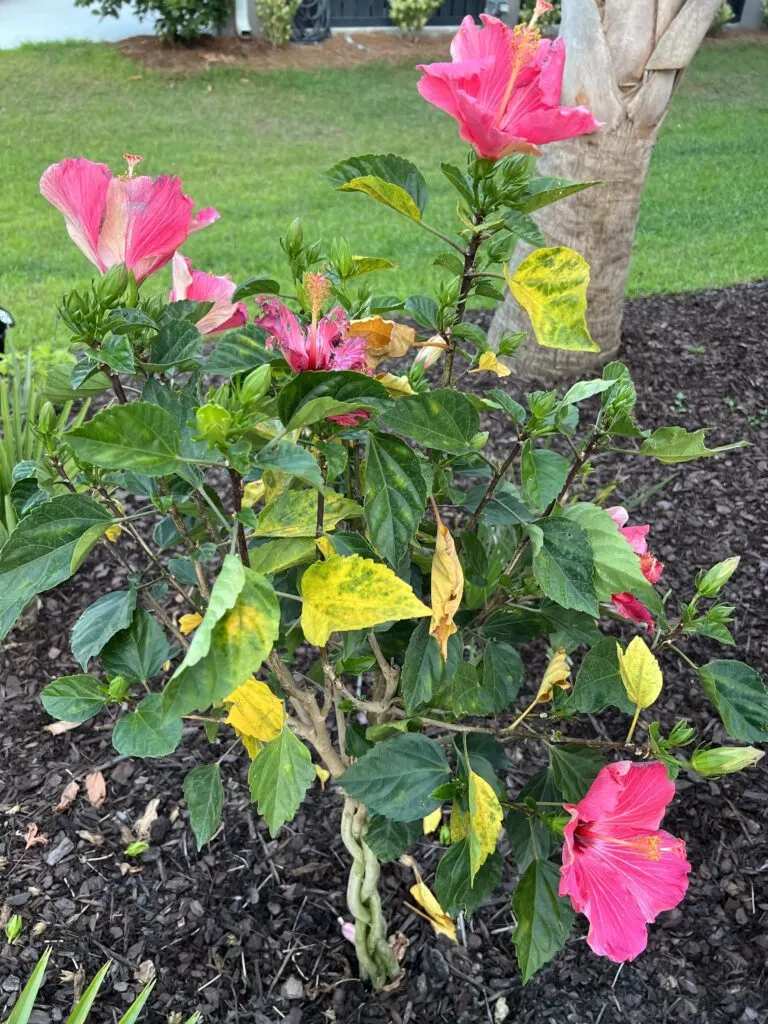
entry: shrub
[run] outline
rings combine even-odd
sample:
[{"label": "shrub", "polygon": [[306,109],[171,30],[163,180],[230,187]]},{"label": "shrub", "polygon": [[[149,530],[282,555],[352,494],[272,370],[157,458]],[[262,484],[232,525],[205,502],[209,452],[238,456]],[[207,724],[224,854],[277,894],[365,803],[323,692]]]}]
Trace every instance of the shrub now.
[{"label": "shrub", "polygon": [[288,44],[291,40],[291,31],[294,18],[302,0],[254,0],[262,36],[274,47]]},{"label": "shrub", "polygon": [[140,19],[155,16],[155,34],[168,41],[190,43],[207,34],[218,33],[230,15],[232,6],[230,0],[74,0],[77,6],[93,8],[94,13],[102,17],[110,16],[118,17],[123,6],[129,6]]},{"label": "shrub", "polygon": [[723,30],[726,25],[734,19],[734,12],[729,3],[725,2],[720,5],[708,30],[707,35],[711,36],[719,34]]},{"label": "shrub", "polygon": [[440,7],[442,0],[391,0],[389,7],[389,15],[391,19],[403,34],[413,37],[422,30],[436,10]]},{"label": "shrub", "polygon": [[[635,958],[646,946],[646,924],[681,901],[688,885],[684,842],[658,828],[680,771],[707,777],[745,769],[763,755],[750,745],[768,735],[768,692],[756,671],[731,657],[697,664],[683,648],[697,636],[729,646],[734,606],[721,598],[738,565],[738,556],[699,570],[679,595],[658,593],[663,567],[648,548],[649,525],[631,524],[623,507],[603,508],[606,487],[593,468],[605,454],[628,460],[620,475],[630,490],[632,461],[654,459],[666,468],[736,450],[741,442],[708,448],[703,430],[642,425],[630,369],[619,361],[564,390],[512,391],[500,383],[511,376],[524,334],[502,337],[496,352],[466,309],[477,298],[500,301],[505,280],[541,345],[595,353],[585,318],[589,268],[578,252],[546,244],[531,213],[596,184],[535,177],[530,152],[550,139],[598,129],[588,112],[549,106],[559,89],[537,32],[495,30],[490,41],[504,67],[529,64],[522,112],[514,78],[499,101],[494,55],[451,68],[452,92],[440,87],[445,65],[426,66],[422,85],[474,138],[464,165],[440,164],[455,193],[457,218],[452,227],[429,222],[427,183],[416,165],[391,153],[351,156],[328,171],[336,190],[367,196],[430,237],[423,259],[437,270],[434,293],[396,297],[368,282],[393,263],[377,254],[355,255],[346,238],[309,242],[298,219],[280,239],[288,267],[280,280],[258,277],[241,285],[194,269],[173,247],[216,218],[216,210],[193,211],[161,177],[88,192],[94,164],[65,160],[44,172],[42,188],[72,223],[102,226],[74,239],[104,274],[90,289],[68,293],[59,312],[81,352],[69,386],[99,388],[113,399],[82,423],[47,435],[40,463],[69,489],[24,514],[0,552],[0,640],[32,597],[69,579],[97,544],[126,570],[124,586],[98,597],[72,626],[71,649],[83,672],[51,681],[41,695],[51,716],[81,723],[102,714],[119,755],[166,757],[180,745],[186,726],[203,730],[211,745],[243,740],[251,796],[273,835],[294,816],[318,777],[343,795],[341,835],[351,863],[348,897],[360,967],[379,988],[399,972],[376,891],[381,863],[402,856],[424,834],[439,836],[433,895],[419,874],[410,892],[439,932],[455,939],[454,915],[471,915],[498,885],[505,869],[515,871],[513,943],[525,982],[567,942],[576,910],[589,917],[591,949],[617,962]],[[670,731],[648,713],[665,694],[663,669],[672,662],[710,699],[737,748],[696,744],[696,727],[681,719]],[[189,771],[182,786],[198,848],[214,840],[226,795],[220,755]],[[173,259],[174,289],[168,301],[143,295],[137,282]],[[538,746],[546,763],[510,794],[505,780],[509,749],[520,767]],[[480,417],[490,411],[504,423],[501,451],[490,450]],[[115,227],[111,204],[133,187],[143,195]],[[507,264],[520,237],[538,247],[511,272]],[[465,24],[464,51],[477,52],[476,26]],[[511,846],[503,858],[496,846],[505,825]],[[595,737],[591,717],[613,708]],[[246,324],[247,298],[256,299],[255,322]],[[424,370],[442,361],[439,386]],[[546,72],[547,92],[533,87]]]}]

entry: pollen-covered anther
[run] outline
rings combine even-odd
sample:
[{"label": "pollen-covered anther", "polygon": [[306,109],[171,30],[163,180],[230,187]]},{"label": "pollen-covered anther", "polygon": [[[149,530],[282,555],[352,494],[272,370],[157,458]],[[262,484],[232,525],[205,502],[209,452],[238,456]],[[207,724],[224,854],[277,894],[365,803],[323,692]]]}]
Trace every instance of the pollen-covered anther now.
[{"label": "pollen-covered anther", "polygon": [[128,165],[127,178],[133,178],[135,167],[144,159],[139,155],[124,153],[123,157],[126,161]]},{"label": "pollen-covered anther", "polygon": [[329,297],[331,288],[331,283],[327,278],[320,274],[308,272],[305,273],[303,282],[305,291],[310,304],[313,322],[316,322],[320,312],[326,303]]}]

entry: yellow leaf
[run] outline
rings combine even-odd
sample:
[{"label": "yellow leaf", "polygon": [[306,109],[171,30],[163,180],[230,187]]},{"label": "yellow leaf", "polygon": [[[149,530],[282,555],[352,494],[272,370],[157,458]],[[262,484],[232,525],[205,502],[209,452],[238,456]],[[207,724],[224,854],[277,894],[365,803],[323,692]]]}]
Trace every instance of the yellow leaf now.
[{"label": "yellow leaf", "polygon": [[600,350],[589,334],[586,322],[586,294],[589,281],[589,265],[581,255],[566,247],[535,249],[518,267],[513,276],[505,266],[505,278],[514,298],[529,315],[538,344],[557,349],[596,352]]},{"label": "yellow leaf", "polygon": [[314,764],[314,769],[316,777],[320,781],[321,787],[324,791],[327,782],[330,777],[330,772],[318,764]]},{"label": "yellow leaf", "polygon": [[653,704],[661,692],[663,680],[662,672],[657,660],[641,636],[636,636],[629,644],[624,652],[617,643],[617,651],[620,674],[629,699],[641,710]]},{"label": "yellow leaf", "polygon": [[488,351],[481,354],[476,368],[470,370],[469,373],[490,372],[495,373],[499,378],[509,376],[511,372],[509,368],[499,361],[495,353]]},{"label": "yellow leaf", "polygon": [[316,548],[322,553],[324,560],[333,557],[336,553],[332,543],[328,537],[322,536],[315,539]]},{"label": "yellow leaf", "polygon": [[441,521],[437,508],[433,503],[434,512],[437,525],[437,537],[431,572],[431,594],[432,616],[429,634],[437,640],[443,660],[447,661],[447,648],[448,638],[458,630],[453,620],[459,608],[463,594],[464,580],[462,568],[457,555],[453,537]]},{"label": "yellow leaf", "polygon": [[186,636],[193,632],[199,626],[203,619],[202,615],[198,613],[189,613],[181,616],[178,621],[179,631]]},{"label": "yellow leaf", "polygon": [[284,708],[282,700],[275,696],[266,684],[251,677],[224,698],[224,703],[230,705],[228,714],[225,721],[232,726],[243,739],[255,740],[264,743],[276,738],[281,732],[284,721]]},{"label": "yellow leaf", "polygon": [[488,857],[495,851],[503,821],[503,811],[500,803],[491,786],[481,776],[470,770],[468,787],[469,809],[469,845],[471,882]]},{"label": "yellow leaf", "polygon": [[443,910],[438,901],[427,885],[423,881],[414,864],[414,870],[418,882],[410,888],[411,895],[425,913],[423,913],[416,908],[411,908],[428,921],[437,935],[444,935],[457,944],[456,928],[450,916]]},{"label": "yellow leaf", "polygon": [[380,361],[390,358],[399,358],[406,354],[415,341],[416,333],[413,328],[376,315],[362,319],[350,321],[346,337],[363,337],[366,342],[365,358],[370,368],[375,369]]},{"label": "yellow leaf", "polygon": [[452,845],[459,842],[468,836],[469,830],[469,814],[461,808],[455,801],[452,805],[449,822],[450,834],[450,840]]},{"label": "yellow leaf", "polygon": [[262,480],[247,482],[243,488],[242,503],[242,508],[250,508],[265,497],[266,491],[266,486]]},{"label": "yellow leaf", "polygon": [[116,542],[119,537],[122,533],[122,528],[118,525],[112,525],[105,530],[104,535],[108,541],[112,543]]},{"label": "yellow leaf", "polygon": [[390,373],[381,373],[376,375],[375,379],[378,381],[387,389],[391,396],[395,398],[403,396],[414,395],[415,393],[409,382],[407,375],[396,376]]},{"label": "yellow leaf", "polygon": [[440,826],[442,818],[442,808],[438,807],[435,811],[423,818],[423,834],[426,836],[432,834]]},{"label": "yellow leaf", "polygon": [[554,688],[570,689],[570,668],[565,649],[561,647],[557,649],[555,653],[551,658],[547,666],[538,691],[535,703],[540,703],[553,700]]},{"label": "yellow leaf", "polygon": [[421,221],[421,212],[409,193],[399,186],[373,175],[365,175],[350,180],[336,189],[340,191],[357,191],[365,193],[384,205],[388,206],[405,216],[415,221]]},{"label": "yellow leaf", "polygon": [[[283,491],[266,505],[258,515],[254,536],[283,537],[314,537],[316,530],[318,492],[313,489]],[[329,489],[325,497],[323,527],[326,532],[331,531],[340,520],[362,517],[363,511],[360,505]]]},{"label": "yellow leaf", "polygon": [[430,615],[430,610],[416,596],[409,585],[402,581],[389,567],[358,555],[346,556],[335,556],[324,562],[316,562],[305,571],[301,584],[303,602],[301,620],[302,629],[308,642],[319,647],[324,646],[332,632],[368,628],[384,622]]}]

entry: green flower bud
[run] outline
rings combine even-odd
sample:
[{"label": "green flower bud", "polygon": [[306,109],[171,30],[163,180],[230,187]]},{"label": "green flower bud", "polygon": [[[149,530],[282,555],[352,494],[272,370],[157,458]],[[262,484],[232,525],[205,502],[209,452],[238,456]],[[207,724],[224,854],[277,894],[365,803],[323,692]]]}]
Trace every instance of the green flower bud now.
[{"label": "green flower bud", "polygon": [[489,431],[479,431],[470,439],[470,445],[474,450],[479,451],[484,447],[488,440],[489,436]]},{"label": "green flower bud", "polygon": [[49,433],[54,429],[57,419],[54,407],[50,401],[45,401],[41,408],[38,419],[38,426],[42,432]]},{"label": "green flower bud", "polygon": [[563,814],[557,815],[549,815],[544,818],[545,823],[550,833],[558,839],[563,839],[564,829],[570,820],[570,815]]},{"label": "green flower bud", "polygon": [[695,729],[688,725],[687,720],[679,720],[670,733],[668,739],[670,744],[674,746],[683,746],[689,743],[695,737]]},{"label": "green flower bud", "polygon": [[331,253],[332,259],[339,273],[343,277],[347,277],[352,273],[353,267],[352,255],[350,246],[347,240],[343,239],[335,239],[331,248]]},{"label": "green flower bud", "polygon": [[125,264],[118,264],[109,269],[96,287],[97,296],[102,304],[109,307],[115,304],[122,296],[128,286],[129,280],[129,272]]},{"label": "green flower bud", "polygon": [[196,423],[200,433],[211,445],[221,445],[226,442],[231,424],[231,417],[228,411],[221,406],[214,403],[207,403],[196,410]]},{"label": "green flower bud", "polygon": [[451,839],[450,826],[445,824],[440,827],[439,834],[439,840],[442,845],[446,846],[450,845]]},{"label": "green flower bud", "polygon": [[690,763],[690,767],[699,774],[706,777],[714,777],[734,773],[746,768],[755,766],[765,753],[751,746],[745,747],[723,747],[701,748],[693,753]]},{"label": "green flower bud", "polygon": [[125,698],[130,687],[130,682],[124,676],[118,675],[111,679],[108,686],[108,693],[111,700],[118,702],[122,702]]},{"label": "green flower bud", "polygon": [[697,592],[701,597],[710,598],[716,596],[729,580],[738,567],[740,559],[737,555],[715,565],[706,572],[697,576],[696,583]]},{"label": "green flower bud", "polygon": [[298,253],[301,249],[303,242],[303,231],[300,218],[296,218],[291,224],[286,232],[283,241],[285,250],[289,255]]},{"label": "green flower bud", "polygon": [[268,362],[250,372],[241,386],[240,397],[242,405],[246,406],[257,403],[265,395],[269,388],[271,383],[271,367]]}]

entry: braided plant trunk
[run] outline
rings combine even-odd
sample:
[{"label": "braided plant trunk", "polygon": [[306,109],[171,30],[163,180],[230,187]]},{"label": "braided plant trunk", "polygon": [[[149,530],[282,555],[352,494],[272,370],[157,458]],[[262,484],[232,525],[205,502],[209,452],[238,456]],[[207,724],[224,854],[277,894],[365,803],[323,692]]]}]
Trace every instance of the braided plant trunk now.
[{"label": "braided plant trunk", "polygon": [[367,809],[360,802],[346,797],[342,815],[341,833],[344,844],[352,858],[347,890],[347,902],[355,924],[355,946],[358,959],[362,970],[375,988],[379,989],[399,975],[399,965],[387,941],[387,927],[383,914],[378,888],[380,869],[379,861],[364,841],[368,816]]}]

